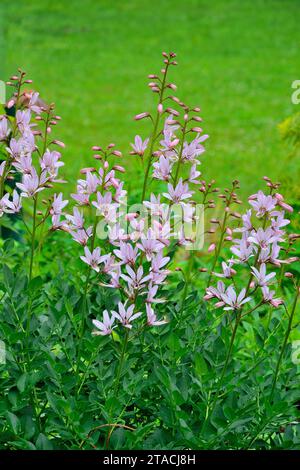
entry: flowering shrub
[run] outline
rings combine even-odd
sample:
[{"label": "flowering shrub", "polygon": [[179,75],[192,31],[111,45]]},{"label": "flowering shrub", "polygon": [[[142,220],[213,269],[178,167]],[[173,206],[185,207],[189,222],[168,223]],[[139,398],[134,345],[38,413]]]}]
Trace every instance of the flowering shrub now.
[{"label": "flowering shrub", "polygon": [[[63,194],[58,174],[63,164],[58,148],[64,148],[63,142],[51,137],[60,118],[54,111],[54,105],[44,103],[37,92],[23,89],[31,82],[22,70],[9,80],[14,92],[0,120],[1,159],[0,174],[0,211],[2,226],[1,259],[2,265],[0,338],[5,345],[6,356],[0,365],[1,383],[0,419],[2,448],[24,449],[155,448],[298,448],[300,440],[298,404],[300,399],[297,384],[299,366],[290,353],[292,338],[297,339],[299,272],[296,242],[300,236],[289,230],[294,217],[293,209],[279,192],[279,184],[265,177],[267,189],[249,197],[246,212],[242,215],[236,210],[242,203],[238,195],[239,181],[221,193],[213,181],[206,181],[199,169],[208,136],[201,130],[200,108],[187,106],[175,96],[176,86],[169,80],[169,72],[177,65],[176,55],[163,53],[164,64],[160,74],[149,74],[149,87],[157,98],[156,110],[135,115],[135,121],[149,120],[149,134],[134,137],[128,162],[139,160],[145,170],[139,197],[136,201],[126,190],[125,164],[119,165],[123,155],[114,144],[92,146],[94,166],[82,169],[75,190],[68,196]],[[15,238],[5,238],[7,228]],[[202,247],[204,234],[209,247]]]}]

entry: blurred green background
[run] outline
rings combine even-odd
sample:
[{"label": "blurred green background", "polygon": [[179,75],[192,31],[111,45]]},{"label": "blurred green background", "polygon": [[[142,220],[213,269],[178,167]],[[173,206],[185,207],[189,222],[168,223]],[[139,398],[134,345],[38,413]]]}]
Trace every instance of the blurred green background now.
[{"label": "blurred green background", "polygon": [[260,178],[266,174],[283,182],[290,196],[295,197],[299,179],[299,161],[289,156],[289,148],[280,140],[277,124],[300,108],[291,103],[291,83],[300,77],[300,0],[128,0],[100,1],[82,0],[51,0],[2,1],[0,5],[0,68],[0,78],[7,79],[19,66],[25,69],[44,99],[56,103],[58,112],[63,118],[55,136],[67,144],[64,157],[68,164],[64,169],[69,180],[77,176],[80,167],[92,164],[90,147],[95,144],[104,145],[112,141],[122,150],[129,165],[129,184],[135,186],[140,185],[138,161],[127,155],[135,134],[139,133],[145,138],[149,132],[149,122],[136,123],[131,119],[135,113],[155,108],[155,97],[147,88],[147,74],[161,69],[161,50],[177,51],[179,66],[172,71],[172,79],[178,86],[178,94],[187,104],[200,105],[204,121],[203,128],[210,136],[206,154],[202,159],[202,172],[205,177],[215,178],[220,186],[226,185],[234,178],[241,179],[244,194],[254,191],[262,185]]}]

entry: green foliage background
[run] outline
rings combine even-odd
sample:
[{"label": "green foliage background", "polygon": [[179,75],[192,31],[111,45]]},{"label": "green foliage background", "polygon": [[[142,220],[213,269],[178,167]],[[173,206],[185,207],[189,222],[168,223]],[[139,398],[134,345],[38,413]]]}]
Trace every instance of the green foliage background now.
[{"label": "green foliage background", "polygon": [[[10,2],[6,0],[0,2],[0,78],[6,78],[19,66],[23,67],[34,80],[35,86],[46,100],[56,102],[58,112],[64,117],[58,133],[68,145],[64,154],[68,164],[65,169],[68,179],[76,177],[80,167],[91,162],[89,149],[92,145],[115,141],[124,153],[129,152],[129,143],[137,132],[147,136],[148,122],[138,126],[131,119],[138,112],[151,109],[153,98],[146,87],[148,74],[157,70],[160,51],[173,50],[178,53],[179,67],[173,71],[174,80],[179,86],[178,95],[187,102],[201,105],[204,121],[204,128],[211,136],[202,168],[205,176],[215,178],[220,186],[227,185],[234,178],[240,178],[245,194],[256,190],[264,173],[282,181],[289,190],[291,196],[296,197],[299,175],[299,164],[295,158],[290,158],[287,146],[281,142],[277,127],[278,123],[298,109],[291,101],[291,82],[300,77],[299,28],[300,11],[298,0],[188,0],[184,2],[180,0],[113,0],[79,0],[67,1],[35,0]],[[128,179],[135,185],[138,180],[139,169],[134,162]]]}]

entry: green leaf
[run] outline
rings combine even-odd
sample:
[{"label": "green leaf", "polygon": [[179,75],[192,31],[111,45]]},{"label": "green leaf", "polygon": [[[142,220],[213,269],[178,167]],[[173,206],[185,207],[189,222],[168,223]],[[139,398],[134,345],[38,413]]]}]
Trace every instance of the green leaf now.
[{"label": "green leaf", "polygon": [[15,435],[18,435],[21,431],[21,425],[19,420],[17,416],[14,414],[8,411],[6,413],[6,418],[9,425],[12,431]]},{"label": "green leaf", "polygon": [[23,393],[25,389],[27,380],[27,374],[25,373],[23,373],[19,378],[16,383],[17,387],[21,393]]}]

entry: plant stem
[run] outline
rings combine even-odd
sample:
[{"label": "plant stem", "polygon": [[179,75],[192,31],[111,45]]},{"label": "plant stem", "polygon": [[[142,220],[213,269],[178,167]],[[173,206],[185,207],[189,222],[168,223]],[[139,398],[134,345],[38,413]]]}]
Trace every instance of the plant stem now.
[{"label": "plant stem", "polygon": [[116,380],[114,387],[115,398],[117,396],[119,385],[120,380],[123,367],[124,361],[125,356],[128,343],[129,335],[129,331],[127,328],[126,331],[123,346],[120,358],[118,370]]},{"label": "plant stem", "polygon": [[[141,199],[141,203],[143,203],[146,193],[149,173],[151,165],[152,160],[152,156],[154,145],[156,139],[158,126],[160,119],[161,114],[160,113],[157,109],[157,112],[153,130],[151,137],[149,151],[148,159],[144,177],[143,187]],[[161,88],[159,96],[159,103],[162,103],[166,80],[168,69],[169,64],[166,64],[166,67],[162,82]]]},{"label": "plant stem", "polygon": [[232,333],[228,351],[222,371],[220,379],[218,383],[217,391],[216,392],[215,397],[212,404],[211,409],[207,414],[201,430],[201,434],[203,433],[206,427],[206,425],[209,419],[212,415],[214,411],[219,397],[219,393],[222,386],[225,374],[226,373],[234,343],[239,323],[240,323],[241,317],[241,310],[237,312],[236,316],[235,323]]},{"label": "plant stem", "polygon": [[279,357],[277,363],[274,375],[270,396],[270,401],[272,401],[279,372],[280,367],[283,357],[286,348],[290,333],[292,329],[292,325],[297,303],[299,296],[299,291],[298,293],[299,285],[299,279],[296,286],[296,293],[289,318],[288,324],[284,339]]},{"label": "plant stem", "polygon": [[33,266],[34,256],[35,245],[36,225],[37,203],[37,196],[35,196],[34,199],[33,218],[33,225],[31,235],[31,253],[30,260],[29,277],[29,281],[31,281],[32,277]]}]

